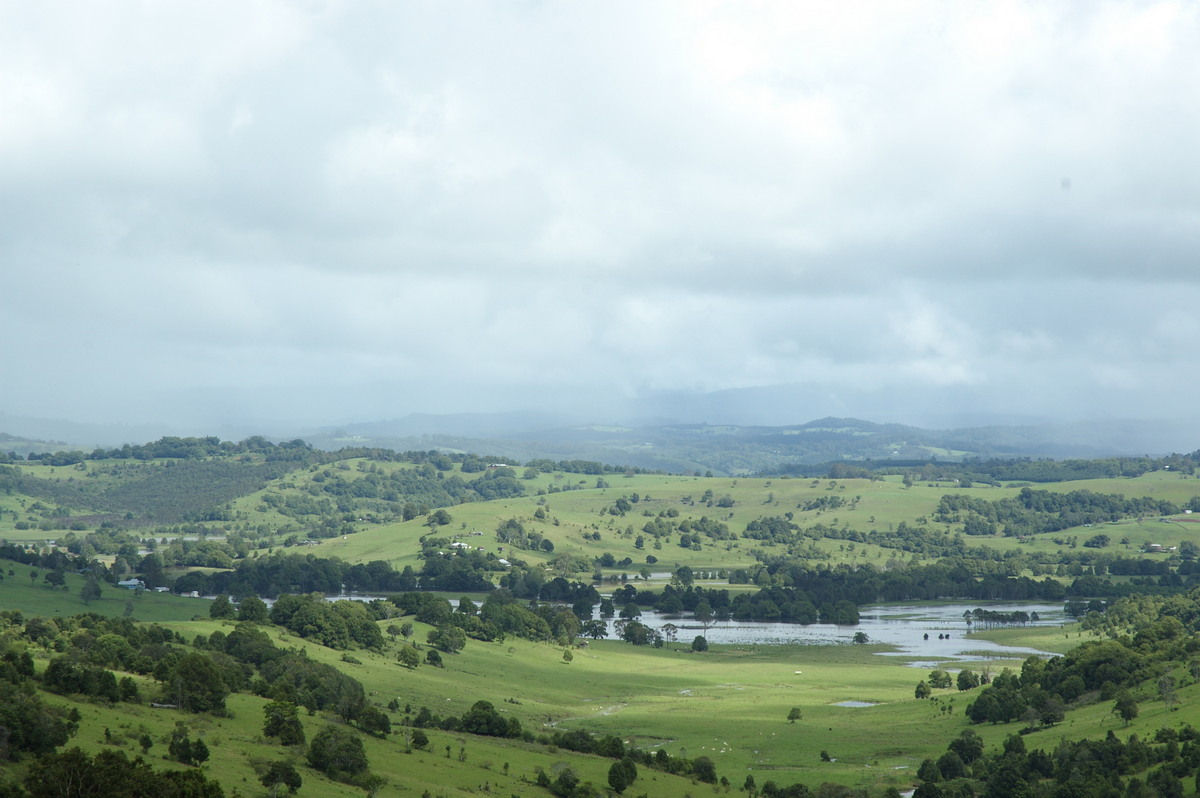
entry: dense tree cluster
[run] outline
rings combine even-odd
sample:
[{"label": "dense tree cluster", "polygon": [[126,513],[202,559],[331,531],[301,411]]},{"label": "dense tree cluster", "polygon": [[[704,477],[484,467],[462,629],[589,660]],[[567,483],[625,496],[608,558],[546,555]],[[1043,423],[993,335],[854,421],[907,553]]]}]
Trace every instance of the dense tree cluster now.
[{"label": "dense tree cluster", "polygon": [[224,798],[225,794],[218,782],[210,780],[199,770],[155,770],[139,756],[131,760],[120,750],[104,750],[92,756],[75,747],[59,753],[49,753],[39,758],[30,770],[24,784],[30,798],[61,798],[65,796],[87,796],[91,798],[128,798],[132,796],[171,796],[175,798]]},{"label": "dense tree cluster", "polygon": [[270,611],[270,622],[284,627],[302,637],[316,641],[327,647],[341,650],[356,647],[378,650],[383,648],[383,636],[371,613],[363,602],[353,601],[326,601],[323,594],[314,593],[305,595],[282,594],[276,601]]},{"label": "dense tree cluster", "polygon": [[335,594],[345,589],[366,592],[390,592],[417,589],[417,578],[409,566],[399,573],[382,561],[374,561],[364,564],[350,564],[338,559],[279,552],[267,556],[237,561],[232,571],[215,573],[191,572],[175,580],[173,589],[179,593],[195,591],[201,594],[225,594],[239,598],[247,596],[273,598],[285,593],[298,594],[320,593]]},{"label": "dense tree cluster", "polygon": [[1039,719],[1043,724],[1061,721],[1063,707],[1091,695],[1110,700],[1171,667],[1170,663],[1190,660],[1200,649],[1200,642],[1174,617],[1165,616],[1147,625],[1131,637],[1085,642],[1063,656],[1047,660],[1032,656],[1026,660],[1019,675],[1006,671],[994,679],[967,709],[967,716],[975,723],[1005,723],[1020,719]]},{"label": "dense tree cluster", "polygon": [[1183,796],[1183,779],[1191,780],[1200,768],[1200,733],[1188,724],[1179,729],[1161,728],[1151,740],[1141,740],[1135,733],[1122,741],[1111,729],[1103,740],[1058,740],[1052,750],[1029,750],[1022,735],[1010,735],[996,752],[985,753],[981,740],[969,729],[949,744],[947,752],[937,759],[926,759],[918,770],[919,784],[913,798],[939,798],[962,795],[1003,798],[1016,795],[1043,796],[1050,798],[1071,798],[1082,795],[1091,798],[1122,798],[1126,796]]},{"label": "dense tree cluster", "polygon": [[933,516],[934,520],[944,523],[962,523],[964,532],[969,535],[991,535],[1001,532],[1007,536],[1021,536],[1058,531],[1084,525],[1116,521],[1124,518],[1175,514],[1181,511],[1180,507],[1168,501],[1146,497],[1127,499],[1120,495],[1104,494],[1086,490],[1078,490],[1064,493],[1026,488],[1015,497],[990,501],[962,493],[943,496]]},{"label": "dense tree cluster", "polygon": [[[570,642],[582,631],[582,624],[575,613],[559,604],[532,602],[529,606],[522,604],[508,589],[500,588],[491,592],[478,608],[468,600],[460,600],[458,608],[454,610],[446,599],[429,593],[409,593],[393,596],[392,600],[404,615],[412,615],[418,620],[442,629],[454,627],[470,638],[486,641],[500,640],[509,635],[535,640],[560,640]],[[585,599],[590,612],[592,597],[598,597],[593,587],[580,585],[580,592],[589,597]]]}]

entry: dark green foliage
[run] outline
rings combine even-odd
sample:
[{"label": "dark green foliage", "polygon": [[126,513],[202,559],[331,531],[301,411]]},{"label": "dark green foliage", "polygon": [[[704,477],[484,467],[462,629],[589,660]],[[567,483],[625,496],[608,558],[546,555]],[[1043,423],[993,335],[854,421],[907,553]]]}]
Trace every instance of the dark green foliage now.
[{"label": "dark green foliage", "polygon": [[487,592],[495,588],[489,575],[507,570],[499,562],[495,555],[474,550],[461,550],[453,553],[426,552],[425,559],[420,578],[421,589],[460,592]]},{"label": "dark green foliage", "polygon": [[285,786],[290,794],[296,793],[302,786],[302,778],[294,766],[289,761],[277,761],[272,763],[266,771],[260,776],[259,780],[262,785],[271,791],[272,798],[277,797],[279,786]]},{"label": "dark green foliage", "polygon": [[1114,705],[1113,712],[1121,718],[1126,726],[1139,715],[1139,711],[1138,703],[1128,691],[1124,691],[1118,695]]},{"label": "dark green foliage", "polygon": [[121,700],[120,690],[114,674],[110,671],[79,662],[74,656],[64,655],[52,659],[43,674],[43,685],[50,691],[63,694],[77,694],[100,698],[116,703]]},{"label": "dark green foliage", "polygon": [[76,747],[63,752],[44,755],[35,762],[24,782],[31,798],[150,798],[224,798],[224,792],[217,782],[208,780],[199,770],[177,771],[155,771],[139,756],[131,760],[120,750],[104,750],[92,757]]},{"label": "dark green foliage", "polygon": [[362,707],[354,719],[357,727],[364,732],[376,737],[383,738],[391,733],[391,721],[387,714],[375,706],[369,704]]},{"label": "dark green foliage", "polygon": [[189,653],[183,655],[175,664],[167,677],[164,686],[164,695],[173,703],[189,711],[198,712],[224,711],[225,699],[230,691],[216,663],[208,656],[198,653]]},{"label": "dark green foliage", "polygon": [[331,666],[311,660],[300,654],[290,653],[271,660],[262,666],[261,673],[265,682],[270,685],[269,690],[270,697],[291,702],[316,711],[332,711],[347,719],[353,719],[365,702],[365,694],[362,685],[356,680]]},{"label": "dark green foliage", "polygon": [[402,665],[410,670],[418,667],[420,662],[419,653],[413,646],[406,644],[401,646],[397,653],[397,661]]},{"label": "dark green foliage", "polygon": [[66,743],[78,726],[66,710],[48,705],[39,697],[32,684],[21,678],[18,683],[0,678],[0,728],[6,730],[5,738],[0,746],[0,762],[26,752],[36,754],[47,753]]},{"label": "dark green foliage", "polygon": [[691,646],[691,650],[695,652],[704,652],[708,650],[708,643],[705,637],[701,635],[697,635],[692,642]]},{"label": "dark green foliage", "polygon": [[273,701],[264,706],[264,719],[263,734],[267,737],[277,737],[281,745],[297,745],[306,743],[306,738],[296,705],[287,701]]},{"label": "dark green foliage", "polygon": [[269,621],[269,609],[266,604],[259,598],[255,596],[249,596],[244,598],[239,602],[238,609],[238,620],[253,623],[265,623]]},{"label": "dark green foliage", "polygon": [[699,781],[712,784],[717,783],[717,777],[714,763],[708,757],[702,756],[692,761],[692,775]]},{"label": "dark green foliage", "polygon": [[444,626],[430,631],[426,637],[429,644],[446,653],[456,653],[462,650],[466,643],[466,635],[461,629],[451,626]]},{"label": "dark green foliage", "polygon": [[369,611],[361,602],[351,601],[327,602],[321,594],[298,595],[284,594],[276,601],[270,612],[270,620],[305,638],[311,639],[328,647],[341,650],[357,646],[377,650],[384,646],[383,635]]},{"label": "dark green foliage", "polygon": [[367,757],[361,741],[354,731],[347,727],[330,724],[324,727],[314,736],[308,750],[307,761],[310,766],[336,780],[347,781],[365,772],[368,767]]},{"label": "dark green foliage", "polygon": [[191,740],[187,729],[182,722],[178,722],[171,735],[168,746],[168,752],[171,758],[184,764],[198,766],[207,761],[210,754],[208,747],[202,739]]},{"label": "dark green foliage", "polygon": [[618,793],[621,793],[635,781],[638,775],[636,766],[631,759],[619,759],[610,766],[607,779],[610,787]]},{"label": "dark green foliage", "polygon": [[506,718],[498,712],[490,702],[481,700],[476,702],[469,711],[460,718],[458,728],[462,731],[478,735],[498,737],[521,737],[521,725],[515,717]]},{"label": "dark green foliage", "polygon": [[662,635],[658,630],[634,620],[628,621],[619,621],[614,625],[614,629],[620,638],[635,645],[651,645],[655,647],[661,647],[663,643]]},{"label": "dark green foliage", "polygon": [[273,598],[282,594],[339,593],[343,585],[353,590],[387,592],[412,590],[416,588],[416,578],[408,566],[404,572],[397,572],[381,561],[352,565],[337,559],[277,552],[268,556],[239,560],[231,571],[208,574],[193,572],[178,578],[174,585],[175,592],[226,593],[234,595]]},{"label": "dark green foliage", "polygon": [[[1168,515],[1180,512],[1180,508],[1172,503],[1149,498],[1127,499],[1119,495],[1102,494],[1086,490],[1080,490],[1064,493],[1023,488],[1017,497],[988,501],[963,493],[944,495],[933,518],[942,523],[967,522],[966,533],[991,534],[999,530],[1009,537],[1058,531],[1078,526],[1116,521],[1128,517]],[[1086,546],[1102,548],[1108,544],[1107,535],[1097,535],[1085,542]]]},{"label": "dark green foliage", "polygon": [[84,600],[85,604],[89,604],[93,601],[100,599],[102,596],[102,591],[98,582],[94,576],[88,576],[80,590],[80,597]]},{"label": "dark green foliage", "polygon": [[953,741],[948,746],[949,750],[957,754],[961,761],[968,765],[974,762],[983,754],[984,746],[982,738],[972,729],[966,729]]},{"label": "dark green foliage", "polygon": [[216,619],[230,619],[236,617],[237,611],[230,601],[228,595],[223,593],[218,595],[210,606],[209,613],[210,617]]}]

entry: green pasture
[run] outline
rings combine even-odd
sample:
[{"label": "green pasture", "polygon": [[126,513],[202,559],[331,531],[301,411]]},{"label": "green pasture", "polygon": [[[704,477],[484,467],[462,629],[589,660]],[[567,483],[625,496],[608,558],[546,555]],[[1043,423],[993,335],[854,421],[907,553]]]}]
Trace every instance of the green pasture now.
[{"label": "green pasture", "polygon": [[[803,527],[820,524],[866,532],[892,530],[902,523],[932,532],[957,531],[957,525],[940,524],[930,520],[943,494],[960,491],[989,500],[1015,495],[1021,487],[953,487],[946,483],[917,483],[906,489],[898,477],[881,480],[774,479],[648,475],[604,475],[609,487],[595,488],[596,477],[554,473],[529,482],[530,496],[447,507],[452,522],[432,529],[424,517],[405,522],[360,526],[357,534],[320,541],[315,551],[354,562],[382,559],[396,568],[420,567],[420,539],[424,536],[458,539],[501,555],[547,566],[562,553],[593,560],[608,552],[618,560],[628,557],[632,564],[602,570],[606,576],[635,578],[643,567],[653,572],[672,571],[683,565],[702,571],[730,570],[755,564],[754,549],[783,555],[785,547],[740,537],[747,524],[757,518],[792,513],[793,521]],[[1045,556],[1068,551],[1101,531],[1113,539],[1106,551],[1154,558],[1166,554],[1140,554],[1142,545],[1155,542],[1171,547],[1186,539],[1200,544],[1200,524],[1181,514],[1165,523],[1155,518],[1075,528],[1024,540],[1000,537],[966,537],[967,545]],[[1113,491],[1130,496],[1157,496],[1184,504],[1200,486],[1193,480],[1158,471],[1135,479],[1082,481],[1033,487],[1037,489]],[[678,546],[677,535],[656,542],[641,531],[646,522],[666,509],[678,512],[677,520],[707,516],[729,526],[731,540],[705,542],[699,551]],[[811,540],[825,562],[882,566],[892,559],[911,560],[914,555],[894,549],[833,539]],[[554,552],[499,550],[494,529],[507,519],[518,519],[527,530],[538,532],[554,544]],[[637,494],[640,498],[624,516],[610,513],[617,499]],[[837,497],[846,503],[835,509],[800,509],[821,498]],[[581,488],[537,495],[555,482]],[[706,491],[712,491],[713,507],[701,501]],[[734,503],[728,508],[714,504],[727,496]],[[644,548],[634,546],[639,534],[644,538]],[[546,518],[535,517],[540,508]],[[649,554],[658,562],[645,562]]]},{"label": "green pasture", "polygon": [[[689,757],[708,756],[736,788],[751,773],[758,783],[831,782],[852,786],[911,786],[921,760],[942,754],[948,742],[968,726],[963,710],[975,694],[939,689],[932,700],[914,699],[913,688],[929,671],[879,654],[880,646],[715,646],[707,653],[694,653],[681,643],[654,650],[606,640],[575,648],[569,664],[558,646],[515,639],[490,644],[471,640],[461,653],[443,655],[445,667],[402,668],[394,658],[402,639],[388,643],[383,652],[351,651],[349,657],[276,629],[268,630],[281,646],[301,648],[313,659],[330,663],[362,682],[371,700],[382,707],[396,697],[402,710],[391,714],[396,730],[385,741],[364,737],[373,771],[390,780],[382,794],[467,795],[488,788],[500,794],[531,794],[535,768],[567,762],[585,778],[603,786],[610,760],[550,750],[540,745],[432,731],[430,751],[404,753],[403,708],[427,706],[438,715],[462,714],[477,700],[486,700],[534,733],[580,728],[599,734],[617,734],[630,743]],[[212,752],[208,773],[247,795],[258,794],[253,763],[292,754],[261,738],[262,700],[245,694],[229,698],[230,717],[197,716],[140,705],[105,706],[73,701],[84,716],[75,743],[93,752],[105,745],[104,731],[131,755],[139,751],[135,738],[147,730],[156,741],[151,758],[161,757],[176,719],[185,721],[194,736],[202,733]],[[1102,737],[1109,728],[1125,733],[1109,702],[1070,711],[1063,725],[1026,737],[1027,744],[1051,747],[1062,735]],[[1152,695],[1143,696],[1142,714],[1128,729],[1146,735],[1163,724],[1200,723],[1190,708],[1200,695],[1185,674],[1180,674],[1179,708],[1173,711]],[[974,636],[1051,651],[1064,651],[1088,638],[1072,628],[992,630]],[[642,768],[631,793],[682,797],[709,788]],[[232,621],[165,620],[187,639],[234,627]],[[347,796],[361,792],[329,781],[304,768],[305,794]],[[992,747],[1019,728],[1015,724],[973,726]],[[310,739],[325,719],[313,715],[304,719]],[[423,650],[427,626],[416,622],[413,639]],[[155,694],[152,680],[138,679],[147,698]],[[837,706],[842,701],[872,702],[874,706],[856,708]],[[786,721],[792,706],[802,711],[797,723]],[[46,589],[22,586],[30,596]],[[7,578],[0,589],[18,590]],[[820,760],[824,750],[834,761]]]},{"label": "green pasture", "polygon": [[[44,580],[46,570],[6,560],[0,560],[0,570],[5,578],[0,583],[0,609],[21,611],[27,616],[67,616],[89,612],[111,617],[124,616],[128,610],[136,620],[151,622],[181,621],[208,614],[209,602],[203,600],[150,591],[137,592],[120,588],[101,582],[101,597],[87,604],[79,595],[86,578],[76,573],[65,573],[65,588],[52,589]],[[30,573],[35,572],[37,576],[31,580]]]}]

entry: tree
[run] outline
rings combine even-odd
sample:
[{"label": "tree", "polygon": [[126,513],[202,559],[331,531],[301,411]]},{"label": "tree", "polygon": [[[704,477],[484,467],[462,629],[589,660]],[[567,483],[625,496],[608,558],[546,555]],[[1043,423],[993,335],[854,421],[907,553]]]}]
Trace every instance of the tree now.
[{"label": "tree", "polygon": [[63,572],[59,570],[52,570],[45,573],[44,580],[52,589],[64,586],[65,582],[65,576]]},{"label": "tree", "polygon": [[573,661],[574,657],[570,649],[564,649],[562,656],[563,661],[565,664],[569,664]]},{"label": "tree", "polygon": [[934,670],[929,673],[928,682],[930,687],[933,688],[945,689],[951,687],[952,683],[951,677],[948,672],[941,670]]},{"label": "tree", "polygon": [[229,692],[218,668],[210,658],[202,654],[190,653],[180,658],[171,671],[164,687],[168,697],[181,707],[193,712],[202,712],[225,709],[225,699]]},{"label": "tree", "polygon": [[971,764],[983,755],[984,745],[982,738],[972,729],[966,729],[954,740],[948,746],[949,750],[954,751],[965,764]]},{"label": "tree", "polygon": [[965,691],[979,687],[979,676],[969,669],[964,669],[959,672],[956,681],[958,691]]},{"label": "tree", "polygon": [[464,630],[451,626],[445,626],[430,631],[427,636],[428,643],[446,653],[456,653],[462,650],[466,643],[466,636]]},{"label": "tree", "polygon": [[636,780],[638,774],[635,763],[630,758],[623,758],[611,764],[608,774],[608,782],[611,788],[620,794]]},{"label": "tree", "polygon": [[334,779],[346,781],[366,771],[368,766],[367,757],[362,743],[357,734],[347,727],[329,724],[317,733],[310,744],[307,756],[307,760],[310,766]]},{"label": "tree", "polygon": [[227,594],[222,593],[217,596],[210,607],[210,617],[216,619],[231,619],[236,617],[237,611],[230,601]]},{"label": "tree", "polygon": [[967,775],[967,768],[959,755],[950,749],[938,759],[936,765],[943,779],[954,779],[963,777]]},{"label": "tree", "polygon": [[440,653],[435,649],[429,649],[426,654],[426,663],[434,667],[445,667]]},{"label": "tree", "polygon": [[300,775],[292,764],[286,761],[277,761],[272,763],[268,769],[259,779],[260,783],[269,790],[272,798],[276,798],[280,785],[285,786],[290,794],[296,793],[302,785],[302,780]]},{"label": "tree", "polygon": [[194,741],[190,740],[188,731],[182,722],[177,722],[169,740],[168,753],[171,758],[184,764],[191,765],[200,765],[209,758],[209,750],[206,744],[200,738]]},{"label": "tree", "polygon": [[794,724],[797,720],[802,719],[802,713],[800,707],[792,707],[788,714],[787,718],[790,723]]},{"label": "tree", "polygon": [[869,643],[869,636],[865,632],[859,631],[854,634],[852,641],[853,643],[859,645],[864,645]]},{"label": "tree", "polygon": [[708,650],[708,643],[705,637],[701,635],[697,635],[692,642],[691,646],[691,650],[695,652],[704,652]]},{"label": "tree", "polygon": [[715,784],[717,780],[715,765],[711,759],[705,756],[699,756],[692,762],[693,775],[698,781],[711,784]]},{"label": "tree", "polygon": [[420,659],[418,651],[412,646],[407,644],[401,646],[397,653],[397,659],[400,664],[409,669],[416,669],[419,665]]},{"label": "tree", "polygon": [[85,604],[89,604],[93,601],[101,598],[101,589],[98,582],[94,576],[89,575],[86,580],[80,591],[80,595]]},{"label": "tree", "polygon": [[915,692],[915,697],[919,699],[924,699],[929,698],[932,694],[932,690],[924,680],[921,680],[916,687]]},{"label": "tree", "polygon": [[712,622],[714,615],[713,609],[707,600],[701,599],[696,605],[694,611],[694,617],[697,622],[701,624],[706,631],[709,624]]},{"label": "tree", "polygon": [[141,573],[143,581],[149,589],[169,584],[163,571],[162,561],[159,555],[154,553],[149,553],[142,560],[138,567],[138,571]]},{"label": "tree", "polygon": [[1172,707],[1179,701],[1175,687],[1176,683],[1174,678],[1169,674],[1163,674],[1158,681],[1158,688],[1160,697],[1166,706]]},{"label": "tree", "polygon": [[391,733],[391,720],[384,711],[373,705],[367,705],[360,710],[356,718],[355,722],[359,729],[375,737],[384,738]]},{"label": "tree", "polygon": [[274,701],[267,704],[264,708],[264,717],[263,735],[267,737],[278,737],[281,744],[286,745],[296,745],[305,743],[306,739],[296,704],[285,701]]},{"label": "tree", "polygon": [[1120,717],[1123,721],[1125,726],[1128,726],[1130,722],[1138,716],[1139,712],[1138,706],[1136,701],[1128,691],[1122,691],[1116,700],[1112,711]]},{"label": "tree", "polygon": [[241,621],[255,623],[266,623],[269,619],[269,609],[263,600],[255,596],[249,596],[242,599],[238,606],[237,619]]}]

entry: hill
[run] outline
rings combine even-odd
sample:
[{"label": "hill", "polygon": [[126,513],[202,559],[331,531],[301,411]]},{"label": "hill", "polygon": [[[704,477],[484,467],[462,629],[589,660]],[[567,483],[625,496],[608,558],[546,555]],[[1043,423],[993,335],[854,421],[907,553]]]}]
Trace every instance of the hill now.
[{"label": "hill", "polygon": [[[249,795],[272,761],[290,761],[304,780],[303,795],[514,793],[596,795],[605,791],[615,749],[628,754],[638,773],[631,794],[682,796],[720,779],[767,794],[798,783],[830,795],[881,794],[930,781],[915,775],[967,729],[980,737],[987,762],[1020,729],[1031,750],[1117,731],[1152,739],[1160,727],[1196,722],[1187,633],[1154,625],[1167,616],[1194,623],[1200,532],[1187,511],[1200,509],[1200,486],[1191,457],[905,465],[808,477],[717,477],[643,472],[588,461],[363,448],[323,451],[302,443],[169,438],[146,444],[0,465],[0,602],[6,611],[0,658],[12,653],[16,686],[81,717],[71,743],[91,757],[110,750],[137,756],[148,737],[156,768],[188,769],[170,749],[179,721],[209,753],[204,772]],[[1081,664],[1082,691],[1066,672],[1013,684],[1001,703],[1013,717],[971,722],[982,686],[934,688],[931,700],[913,693],[930,669],[955,674],[964,663],[905,656],[867,639],[860,645],[717,645],[704,639],[711,623],[854,624],[869,603],[934,599],[987,608],[995,599],[1053,601],[1089,618],[1086,631],[1024,628],[1016,615],[976,615],[1036,650],[1072,655],[1080,643],[1144,635],[1133,653],[1112,650],[1113,659],[1140,663],[1105,687]],[[147,702],[171,703],[173,662],[211,660],[226,685],[225,711],[151,708]],[[345,783],[309,761],[309,743],[330,725],[358,738],[371,766]],[[301,705],[306,745],[289,747],[263,734],[264,711],[278,701]],[[65,689],[63,656],[73,666],[110,670],[117,698],[88,693],[107,678],[95,673]],[[286,670],[322,674],[308,689],[274,687],[282,672],[268,662],[290,656]],[[1127,689],[1142,709],[1128,725],[1112,709],[1115,689]],[[967,668],[1024,674],[1023,656],[977,661]],[[826,420],[810,434],[874,434],[872,427]],[[349,705],[316,698],[324,677],[344,686]],[[310,594],[366,594],[382,601],[325,603]],[[14,751],[18,778],[35,766],[34,752]],[[1022,780],[1038,779],[1035,759],[1023,762]],[[131,577],[141,580],[142,594],[115,586]],[[192,593],[229,595],[235,602],[186,597]],[[838,705],[845,701],[875,704],[861,712]],[[969,767],[955,779],[986,780]],[[1148,779],[1144,766],[1118,775]],[[83,598],[91,579],[101,597]]]},{"label": "hill", "polygon": [[583,459],[669,472],[698,471],[734,475],[776,472],[799,465],[814,465],[843,460],[907,461],[935,459],[943,461],[998,458],[1086,458],[1191,451],[1198,438],[1192,425],[1162,422],[1113,421],[1025,426],[993,426],[934,430],[898,424],[882,424],[850,418],[825,418],[798,425],[776,427],[696,424],[635,424],[546,426],[534,415],[497,417],[408,417],[399,420],[349,425],[302,436],[319,448],[336,449],[346,446],[373,446],[401,450],[439,448],[454,451],[503,451],[521,459]]}]

